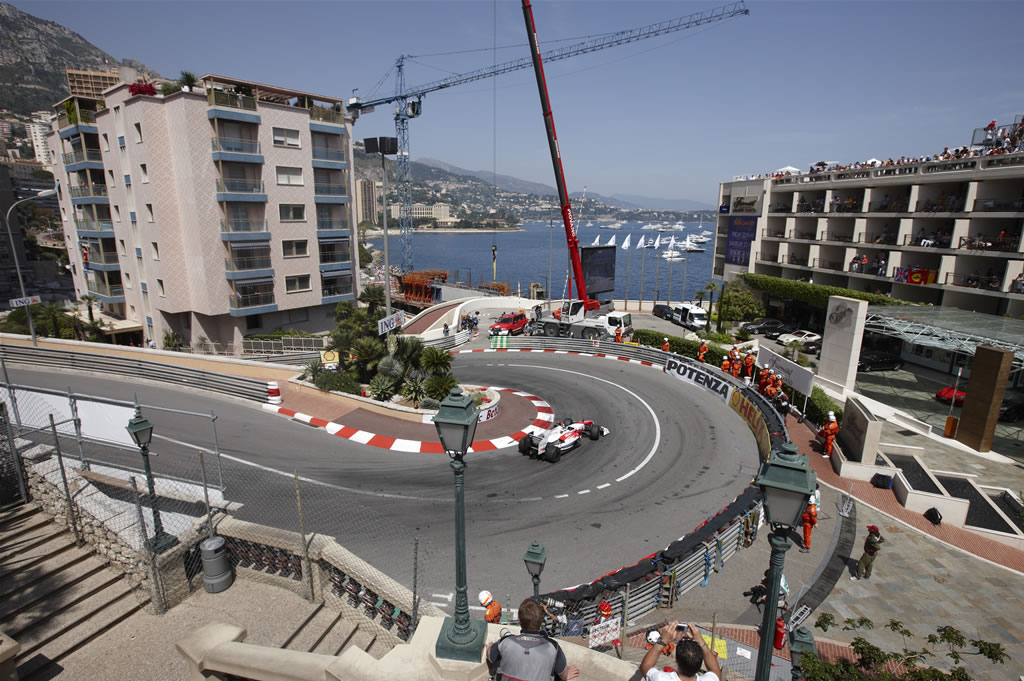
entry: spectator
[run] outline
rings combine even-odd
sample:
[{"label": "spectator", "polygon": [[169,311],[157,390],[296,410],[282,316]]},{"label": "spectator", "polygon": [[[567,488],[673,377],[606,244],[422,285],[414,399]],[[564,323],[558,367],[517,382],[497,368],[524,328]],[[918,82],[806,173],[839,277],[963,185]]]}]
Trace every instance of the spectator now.
[{"label": "spectator", "polygon": [[147,343],[149,348],[152,349],[157,349],[157,345],[154,339],[149,339]]},{"label": "spectator", "polygon": [[549,681],[552,677],[565,681],[579,676],[579,669],[568,665],[564,654],[557,642],[548,637],[542,626],[545,613],[543,605],[529,597],[521,603],[518,610],[521,633],[517,635],[504,635],[498,640],[487,644],[486,657],[490,673],[500,673],[505,678],[527,681]]},{"label": "spectator", "polygon": [[859,255],[855,255],[851,260],[850,265],[850,271],[854,273],[859,272],[860,268],[860,260]]},{"label": "spectator", "polygon": [[878,263],[877,276],[882,276],[882,277],[886,276],[886,264],[887,266],[886,258],[880,257]]},{"label": "spectator", "polygon": [[1022,272],[1014,279],[1012,283],[1011,290],[1015,293],[1024,293],[1024,272]]},{"label": "spectator", "polygon": [[880,550],[880,545],[886,541],[880,534],[879,527],[872,525],[867,526],[868,534],[865,540],[864,547],[864,551],[858,563],[855,576],[851,576],[851,580],[857,581],[862,578],[866,579],[870,578],[875,557]]},{"label": "spectator", "polygon": [[868,258],[866,254],[861,256],[861,260],[860,264],[861,266],[860,271],[866,273],[868,268]]},{"label": "spectator", "polygon": [[449,325],[446,323],[444,323],[443,328],[443,336],[448,337],[450,333]]},{"label": "spectator", "polygon": [[484,590],[479,593],[479,599],[480,603],[485,609],[485,621],[489,623],[496,624],[501,623],[502,612],[502,608],[499,602],[494,599],[490,591]]},{"label": "spectator", "polygon": [[[668,672],[657,669],[658,659],[662,650],[662,646],[653,646],[645,655],[640,666],[640,673],[648,681],[719,681],[721,677],[721,669],[716,657],[708,647],[699,631],[691,624],[680,625],[674,620],[661,628],[661,641],[667,644],[676,643],[675,652],[676,672]],[[701,673],[702,663],[708,670]]]}]

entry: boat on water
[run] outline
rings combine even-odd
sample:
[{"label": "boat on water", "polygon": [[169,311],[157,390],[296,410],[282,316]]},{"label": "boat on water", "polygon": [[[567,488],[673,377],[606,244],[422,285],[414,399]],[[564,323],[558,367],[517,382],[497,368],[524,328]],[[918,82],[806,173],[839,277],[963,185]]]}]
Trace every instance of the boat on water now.
[{"label": "boat on water", "polygon": [[706,250],[698,245],[688,240],[684,240],[686,241],[679,242],[679,246],[686,252],[703,252]]},{"label": "boat on water", "polygon": [[594,225],[593,221],[588,221],[585,225],[585,227],[593,227]]},{"label": "boat on water", "polygon": [[611,224],[603,224],[599,226],[599,229],[612,229],[616,230],[621,228],[621,225],[617,223],[613,223]]},{"label": "boat on water", "polygon": [[699,244],[706,243],[710,241],[710,237],[703,235],[690,235],[688,238],[691,243]]},{"label": "boat on water", "polygon": [[661,253],[661,257],[667,260],[680,260],[684,257],[682,252],[674,248],[668,249]]}]

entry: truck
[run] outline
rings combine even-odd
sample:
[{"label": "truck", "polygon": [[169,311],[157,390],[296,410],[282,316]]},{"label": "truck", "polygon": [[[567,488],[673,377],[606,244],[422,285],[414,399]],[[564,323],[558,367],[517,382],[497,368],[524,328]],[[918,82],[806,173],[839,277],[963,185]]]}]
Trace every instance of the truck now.
[{"label": "truck", "polygon": [[707,312],[700,306],[690,303],[684,303],[674,308],[672,320],[673,322],[693,331],[697,331],[705,329],[708,321]]},{"label": "truck", "polygon": [[534,333],[550,337],[564,336],[572,338],[597,339],[616,335],[616,329],[621,328],[623,336],[628,336],[633,332],[630,313],[620,313],[612,311],[602,314],[587,316],[586,303],[582,300],[566,300],[554,315],[542,316],[536,324]]}]

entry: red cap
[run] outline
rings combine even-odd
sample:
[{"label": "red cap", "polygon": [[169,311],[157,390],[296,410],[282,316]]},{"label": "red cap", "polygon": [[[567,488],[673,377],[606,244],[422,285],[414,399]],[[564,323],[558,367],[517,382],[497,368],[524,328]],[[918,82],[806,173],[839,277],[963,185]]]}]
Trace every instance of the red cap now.
[{"label": "red cap", "polygon": [[599,604],[598,608],[601,613],[610,613],[612,609],[610,603],[603,601]]},{"label": "red cap", "polygon": [[871,533],[876,534],[880,534],[880,531],[878,527],[874,525],[869,525],[866,529]]}]

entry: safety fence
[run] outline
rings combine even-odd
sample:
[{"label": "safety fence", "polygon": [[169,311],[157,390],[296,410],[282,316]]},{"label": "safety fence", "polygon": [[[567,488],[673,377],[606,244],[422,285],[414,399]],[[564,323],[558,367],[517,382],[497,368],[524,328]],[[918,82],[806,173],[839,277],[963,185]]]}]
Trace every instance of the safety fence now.
[{"label": "safety fence", "polygon": [[430,346],[448,350],[452,349],[469,341],[473,336],[473,330],[467,329],[451,333],[447,336],[442,336],[437,338],[427,339],[422,341],[424,346]]},{"label": "safety fence", "polygon": [[290,353],[319,351],[325,349],[330,336],[284,336],[278,339],[242,339],[242,355],[249,355],[286,354]]},{"label": "safety fence", "polygon": [[268,399],[268,381],[201,370],[178,365],[125,357],[78,351],[14,345],[0,345],[0,361],[12,363],[95,372],[156,381],[263,402]]}]

